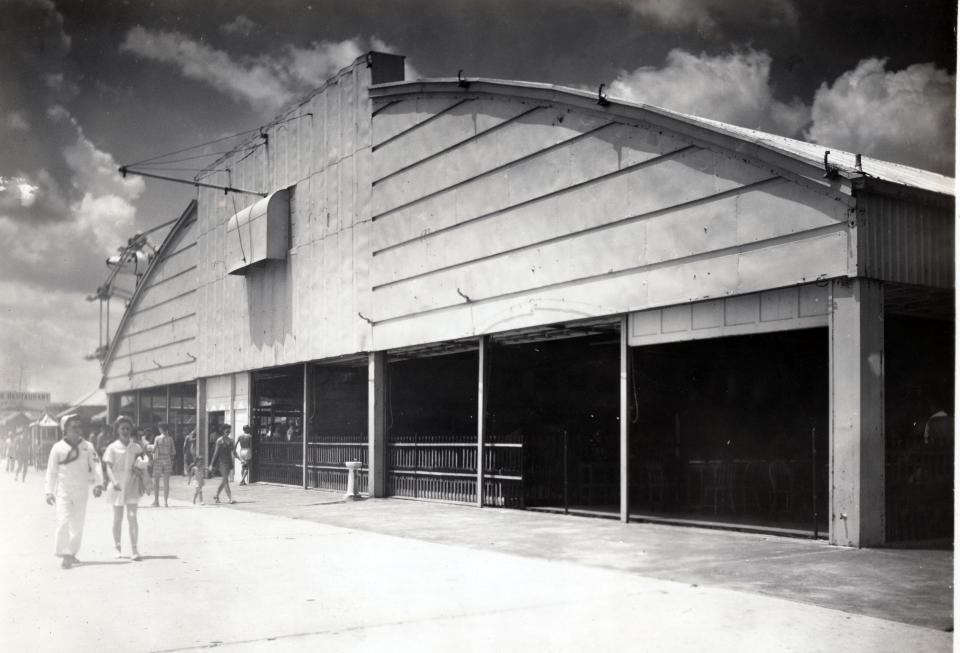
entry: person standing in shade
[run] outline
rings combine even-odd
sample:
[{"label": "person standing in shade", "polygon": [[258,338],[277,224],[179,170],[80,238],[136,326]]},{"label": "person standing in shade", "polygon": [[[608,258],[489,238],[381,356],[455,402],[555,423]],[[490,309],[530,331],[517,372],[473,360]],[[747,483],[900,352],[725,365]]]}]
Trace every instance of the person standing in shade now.
[{"label": "person standing in shade", "polygon": [[136,469],[145,468],[144,449],[132,438],[133,430],[133,423],[127,416],[119,416],[113,425],[117,439],[109,445],[104,455],[108,476],[108,498],[113,506],[114,515],[113,524],[113,535],[115,546],[115,557],[121,557],[121,529],[124,512],[126,509],[132,553],[131,560],[140,560],[138,549],[138,533],[137,510],[140,494],[133,477],[138,473]]},{"label": "person standing in shade", "polygon": [[16,439],[14,435],[10,434],[6,439],[6,456],[7,460],[6,471],[9,472],[14,470],[15,466],[15,443]]},{"label": "person standing in shade", "polygon": [[60,423],[62,438],[52,446],[47,464],[45,490],[47,504],[56,506],[57,521],[56,542],[56,555],[62,558],[61,568],[68,569],[79,562],[76,557],[82,540],[89,486],[93,484],[93,495],[98,498],[102,492],[103,478],[100,460],[94,446],[82,437],[82,426],[78,415],[70,414],[63,417]]},{"label": "person standing in shade", "polygon": [[173,467],[176,451],[174,439],[169,433],[169,425],[161,422],[158,426],[160,433],[156,437],[153,443],[153,463],[154,497],[153,507],[159,506],[160,479],[163,479],[164,501],[164,506],[168,508],[169,488],[169,482]]},{"label": "person standing in shade", "polygon": [[196,449],[198,441],[195,428],[189,432],[184,439],[183,448],[183,472],[187,479],[187,485],[190,485],[192,479],[196,471],[195,467],[196,463],[197,453]]},{"label": "person standing in shade", "polygon": [[242,427],[242,433],[238,438],[237,447],[239,454],[239,459],[241,463],[241,478],[239,484],[242,486],[248,483],[250,463],[252,459],[252,436],[250,432],[250,427],[246,425]]},{"label": "person standing in shade", "polygon": [[26,477],[27,469],[32,452],[32,439],[29,433],[21,429],[18,433],[14,445],[14,455],[17,465],[15,472],[14,480],[16,481],[19,476],[24,483]]},{"label": "person standing in shade", "polygon": [[230,436],[231,428],[230,424],[222,424],[221,429],[221,435],[216,441],[212,458],[211,470],[215,464],[222,478],[215,495],[215,503],[220,503],[220,492],[225,490],[230,504],[234,503],[229,483],[230,476],[234,469],[234,459],[238,457],[233,440]]}]

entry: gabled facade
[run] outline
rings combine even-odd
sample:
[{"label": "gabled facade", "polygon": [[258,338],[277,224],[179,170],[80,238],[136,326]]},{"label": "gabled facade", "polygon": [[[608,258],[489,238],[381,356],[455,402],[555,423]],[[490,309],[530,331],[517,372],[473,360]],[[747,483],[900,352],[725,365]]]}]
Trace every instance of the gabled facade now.
[{"label": "gabled facade", "polygon": [[[904,506],[890,503],[892,443],[885,422],[906,419],[884,402],[886,347],[952,327],[954,237],[952,179],[836,151],[824,160],[822,148],[640,105],[605,102],[582,92],[543,85],[491,80],[404,81],[402,57],[371,52],[210,168],[203,182],[253,190],[268,198],[204,189],[172,231],[134,297],[103,367],[114,413],[165,387],[196,383],[196,422],[201,431],[222,421],[253,427],[256,478],[334,490],[345,485],[344,460],[362,459],[361,488],[373,494],[552,509],[580,507],[629,518],[682,520],[828,535],[838,544],[874,545],[889,537],[889,516]],[[735,410],[781,379],[774,370],[724,360],[725,350],[749,359],[776,358],[793,348],[813,353],[781,376],[815,380],[757,403],[756,414],[797,416],[805,425],[775,435]],[[704,388],[701,397],[644,403],[642,362],[664,385],[675,371],[715,357],[727,391]],[[914,370],[907,360],[896,363],[918,379],[916,404],[951,395],[952,369]],[[884,339],[884,323],[907,315],[892,343]]]}]

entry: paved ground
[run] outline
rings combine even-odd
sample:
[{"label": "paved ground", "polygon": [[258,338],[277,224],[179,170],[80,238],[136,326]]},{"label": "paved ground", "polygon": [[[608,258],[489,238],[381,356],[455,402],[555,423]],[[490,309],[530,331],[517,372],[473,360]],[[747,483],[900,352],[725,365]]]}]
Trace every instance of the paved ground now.
[{"label": "paved ground", "polygon": [[952,552],[944,550],[847,550],[803,540],[522,512],[392,500],[345,503],[329,493],[265,486],[235,488],[236,505],[193,507],[182,479],[176,479],[170,508],[140,508],[142,562],[111,558],[110,508],[98,499],[90,502],[81,566],[62,572],[52,554],[53,509],[43,504],[40,477],[32,471],[25,486],[0,475],[0,499],[8,527],[0,538],[0,651],[181,651],[215,647],[231,651],[435,651],[590,651],[594,650],[733,651],[949,651],[952,638]]}]

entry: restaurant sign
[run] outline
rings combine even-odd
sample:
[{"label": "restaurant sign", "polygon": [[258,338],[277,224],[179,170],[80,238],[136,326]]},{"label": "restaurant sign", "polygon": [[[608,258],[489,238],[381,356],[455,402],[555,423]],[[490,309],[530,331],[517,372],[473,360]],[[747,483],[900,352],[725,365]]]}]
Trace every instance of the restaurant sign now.
[{"label": "restaurant sign", "polygon": [[50,392],[0,391],[0,410],[16,409],[35,410],[40,410],[50,403]]}]

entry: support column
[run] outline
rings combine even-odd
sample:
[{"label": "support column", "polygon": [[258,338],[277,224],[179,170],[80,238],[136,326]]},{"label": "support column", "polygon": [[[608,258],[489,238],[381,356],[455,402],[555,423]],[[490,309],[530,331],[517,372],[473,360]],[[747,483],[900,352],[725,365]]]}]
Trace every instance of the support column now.
[{"label": "support column", "polygon": [[208,440],[208,432],[206,416],[206,379],[197,379],[196,384],[196,425],[197,443],[198,473],[206,474],[206,470],[209,463]]},{"label": "support column", "polygon": [[313,377],[310,363],[305,363],[303,370],[303,400],[302,436],[302,485],[303,489],[308,489],[307,466],[307,441],[311,430],[311,426],[309,417],[312,413],[312,398],[313,392],[312,385]]},{"label": "support column", "polygon": [[107,417],[106,424],[112,428],[113,423],[119,415],[120,403],[120,394],[107,394]]},{"label": "support column", "polygon": [[476,481],[477,491],[476,503],[479,508],[484,506],[484,458],[486,423],[485,417],[487,400],[487,394],[486,381],[488,336],[479,336],[478,345],[478,394],[477,417],[477,477]]},{"label": "support column", "polygon": [[[171,391],[171,387],[169,384],[165,386],[165,397],[166,401],[165,406],[165,416],[164,421],[169,425],[171,421],[171,401],[172,395]],[[174,429],[171,428],[170,431],[174,433]]]},{"label": "support column", "polygon": [[619,415],[620,437],[620,520],[625,523],[629,523],[629,425],[628,386],[629,382],[628,373],[628,358],[629,354],[628,341],[628,315],[621,316],[620,329],[620,367],[619,400],[620,408]]},{"label": "support column", "polygon": [[885,539],[884,418],[884,350],[883,287],[880,282],[867,279],[840,279],[832,282],[831,293],[830,340],[830,508],[829,539],[832,544],[860,547],[881,545]]},{"label": "support column", "polygon": [[387,497],[386,476],[386,352],[370,352],[368,364],[368,494],[372,497]]}]

